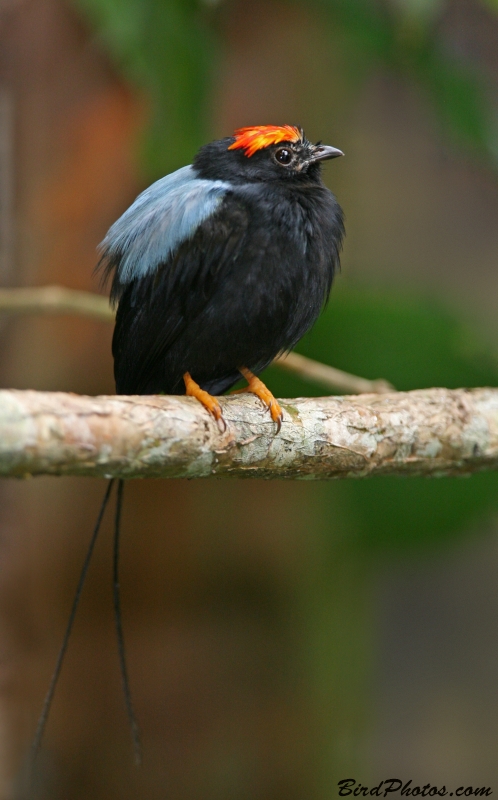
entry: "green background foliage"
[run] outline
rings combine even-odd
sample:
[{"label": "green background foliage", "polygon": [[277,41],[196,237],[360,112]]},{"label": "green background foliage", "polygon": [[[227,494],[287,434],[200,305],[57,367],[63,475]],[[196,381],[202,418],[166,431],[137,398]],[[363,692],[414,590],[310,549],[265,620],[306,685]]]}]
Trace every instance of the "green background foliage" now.
[{"label": "green background foliage", "polygon": [[[131,82],[145,90],[151,104],[151,121],[144,145],[144,168],[150,177],[156,177],[189,161],[199,146],[209,138],[208,98],[216,68],[216,54],[224,49],[216,26],[216,6],[222,3],[197,0],[75,0],[118,67]],[[358,85],[379,63],[421,86],[430,98],[446,135],[496,166],[497,158],[495,116],[487,100],[485,78],[467,64],[463,64],[445,48],[436,34],[437,13],[441,5],[440,0],[397,0],[391,3],[377,3],[372,0],[311,0],[342,41],[350,77]],[[487,0],[488,6],[498,12],[497,0]],[[304,0],[287,0],[291,3],[302,4]]]},{"label": "green background foliage", "polygon": [[209,21],[209,8],[196,0],[78,0],[78,5],[96,32],[96,37],[107,50],[116,65],[130,82],[145,91],[150,104],[150,124],[143,145],[143,167],[150,177],[157,177],[188,162],[207,137],[207,101],[215,58],[214,36]]}]

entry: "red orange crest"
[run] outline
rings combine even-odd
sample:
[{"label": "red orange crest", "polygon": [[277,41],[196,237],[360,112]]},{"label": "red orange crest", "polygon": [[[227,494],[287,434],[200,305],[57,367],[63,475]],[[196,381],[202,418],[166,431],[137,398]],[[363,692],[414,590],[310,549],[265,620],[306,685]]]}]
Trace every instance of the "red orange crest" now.
[{"label": "red orange crest", "polygon": [[249,157],[259,150],[274,144],[286,141],[296,142],[302,139],[302,132],[296,127],[288,125],[280,126],[268,125],[270,126],[246,127],[238,129],[234,132],[235,140],[229,147],[228,150],[239,149],[244,149],[245,155]]}]

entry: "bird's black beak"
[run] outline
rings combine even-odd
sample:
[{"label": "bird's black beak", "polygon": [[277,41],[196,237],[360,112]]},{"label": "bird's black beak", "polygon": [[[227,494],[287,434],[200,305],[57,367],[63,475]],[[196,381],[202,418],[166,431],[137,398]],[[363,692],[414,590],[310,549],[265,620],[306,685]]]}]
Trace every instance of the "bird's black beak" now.
[{"label": "bird's black beak", "polygon": [[309,159],[309,163],[313,163],[338,157],[345,155],[342,151],[334,147],[326,145],[318,145],[313,148],[312,156]]}]

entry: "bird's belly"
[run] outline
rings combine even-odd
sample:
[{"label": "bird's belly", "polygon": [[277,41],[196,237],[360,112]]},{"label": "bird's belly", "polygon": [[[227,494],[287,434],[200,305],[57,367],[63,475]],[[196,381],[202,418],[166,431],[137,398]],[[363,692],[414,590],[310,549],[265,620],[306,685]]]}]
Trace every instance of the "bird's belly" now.
[{"label": "bird's belly", "polygon": [[227,281],[222,290],[195,320],[191,320],[184,333],[175,344],[170,356],[178,365],[177,372],[188,371],[205,388],[227,382],[235,383],[238,378],[237,369],[244,366],[257,373],[263,369],[281,352],[291,348],[311,326],[320,313],[325,291],[322,280],[310,279],[304,269],[285,272],[285,280],[276,280],[272,265],[267,265],[264,272],[255,277],[254,271],[240,280]]}]

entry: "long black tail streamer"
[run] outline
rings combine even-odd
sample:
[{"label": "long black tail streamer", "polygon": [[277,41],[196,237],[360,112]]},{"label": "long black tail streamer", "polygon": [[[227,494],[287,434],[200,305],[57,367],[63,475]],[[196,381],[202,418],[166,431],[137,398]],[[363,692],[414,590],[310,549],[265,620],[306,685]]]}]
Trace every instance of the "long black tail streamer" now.
[{"label": "long black tail streamer", "polygon": [[33,766],[39,751],[56,688],[60,675],[65,654],[68,644],[74,621],[93,552],[107,504],[114,484],[114,479],[110,479],[99,513],[82,568],[68,621],[48,690],[46,695],[31,747],[29,763],[31,768]]},{"label": "long black tail streamer", "polygon": [[139,728],[135,714],[132,701],[127,668],[124,638],[122,624],[119,577],[119,555],[120,531],[124,486],[124,481],[120,478],[118,482],[114,535],[113,558],[113,590],[115,625],[124,698],[131,731],[136,765],[140,765],[142,761],[142,752]]}]

